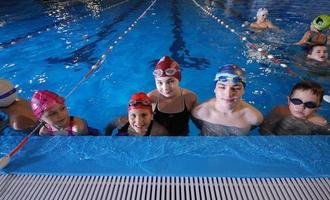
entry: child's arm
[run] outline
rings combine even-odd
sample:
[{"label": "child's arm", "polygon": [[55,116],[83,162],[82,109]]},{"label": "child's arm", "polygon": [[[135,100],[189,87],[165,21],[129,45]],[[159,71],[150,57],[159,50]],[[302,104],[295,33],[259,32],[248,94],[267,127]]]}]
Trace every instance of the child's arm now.
[{"label": "child's arm", "polygon": [[110,135],[108,136],[112,135],[112,133],[114,129],[123,127],[128,121],[128,118],[125,116],[121,116],[123,117],[120,117],[114,120],[107,125],[105,129],[105,135]]},{"label": "child's arm", "polygon": [[78,133],[78,135],[89,135],[88,130],[86,122],[81,119],[77,117],[74,117],[74,121],[73,123],[72,130],[74,133]]},{"label": "child's arm", "polygon": [[307,43],[311,37],[311,32],[309,31],[307,31],[299,42],[294,43],[294,45],[303,45]]},{"label": "child's arm", "polygon": [[271,21],[268,21],[268,28],[272,29],[276,31],[280,31],[279,27],[275,26]]}]

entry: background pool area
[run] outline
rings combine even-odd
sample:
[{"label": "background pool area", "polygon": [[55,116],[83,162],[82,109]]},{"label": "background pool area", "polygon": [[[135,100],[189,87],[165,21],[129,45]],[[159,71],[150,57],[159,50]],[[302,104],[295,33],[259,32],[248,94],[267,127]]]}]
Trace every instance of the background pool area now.
[{"label": "background pool area", "polygon": [[[243,67],[247,73],[247,84],[244,99],[253,105],[266,115],[274,105],[286,104],[288,95],[293,85],[302,79],[311,79],[320,83],[325,88],[326,94],[330,95],[330,70],[326,70],[320,75],[306,70],[304,59],[305,49],[291,45],[298,40],[308,28],[311,20],[319,14],[330,14],[330,2],[322,0],[311,1],[219,1],[166,0],[149,1],[135,0],[113,1],[108,0],[100,1],[85,0],[49,1],[16,0],[0,2],[0,70],[1,78],[8,79],[17,85],[21,97],[30,99],[35,90],[44,89],[52,90],[65,97],[74,87],[79,86],[66,100],[71,114],[85,119],[89,125],[102,131],[109,121],[118,116],[126,114],[128,100],[131,94],[140,91],[147,92],[155,88],[152,71],[156,61],[164,55],[168,55],[176,59],[182,68],[183,77],[180,85],[195,92],[200,103],[214,96],[214,86],[213,79],[218,67],[228,63],[234,63]],[[9,166],[0,173],[82,174],[141,175],[263,177],[330,177],[330,142],[328,136],[260,137],[255,129],[249,137],[230,137],[226,138],[198,137],[198,130],[191,124],[191,137],[133,138],[99,137],[32,137],[26,146],[13,159]],[[255,20],[253,19],[259,7],[267,7],[270,12],[270,19],[281,28],[280,32],[265,31],[261,33],[252,31],[242,24]],[[23,134],[6,129],[0,137],[0,155],[3,156],[19,143]],[[280,63],[274,62],[251,47],[238,36],[245,36],[247,40],[275,57]],[[330,103],[323,102],[318,112],[330,121]],[[97,69],[80,84],[77,85],[95,64]],[[220,20],[215,19],[204,11],[210,12]]]}]

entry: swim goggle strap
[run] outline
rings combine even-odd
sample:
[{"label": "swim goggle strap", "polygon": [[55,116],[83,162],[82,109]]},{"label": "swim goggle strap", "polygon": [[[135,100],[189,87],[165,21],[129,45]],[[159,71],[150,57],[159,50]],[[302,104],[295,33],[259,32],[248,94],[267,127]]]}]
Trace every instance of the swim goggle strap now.
[{"label": "swim goggle strap", "polygon": [[131,100],[129,101],[128,110],[135,109],[147,109],[151,111],[152,111],[152,106],[150,101],[148,100]]},{"label": "swim goggle strap", "polygon": [[230,81],[234,83],[235,84],[239,83],[241,82],[245,87],[245,78],[244,78],[240,76],[235,75],[227,73],[217,73],[215,77],[214,81],[218,82],[219,81],[225,83],[228,81]]},{"label": "swim goggle strap", "polygon": [[16,88],[14,88],[5,93],[1,95],[0,94],[0,99],[3,99],[15,93],[16,92]]},{"label": "swim goggle strap", "polygon": [[295,105],[299,105],[303,104],[303,105],[305,108],[314,109],[318,107],[320,106],[318,105],[314,102],[310,101],[306,102],[303,102],[301,99],[297,98],[289,98],[290,102]]},{"label": "swim goggle strap", "polygon": [[168,76],[174,76],[177,72],[181,72],[180,71],[179,69],[172,68],[168,68],[164,70],[162,69],[157,69],[153,71],[153,75],[156,77],[161,77],[165,75]]}]

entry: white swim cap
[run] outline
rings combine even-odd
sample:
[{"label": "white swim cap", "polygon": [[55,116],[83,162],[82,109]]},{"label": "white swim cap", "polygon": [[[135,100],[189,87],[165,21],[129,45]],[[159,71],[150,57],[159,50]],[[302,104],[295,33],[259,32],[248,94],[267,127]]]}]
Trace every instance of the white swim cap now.
[{"label": "white swim cap", "polygon": [[257,12],[257,16],[261,16],[265,14],[268,15],[269,14],[267,9],[265,8],[259,8],[259,10]]},{"label": "white swim cap", "polygon": [[16,89],[13,84],[6,80],[2,79],[0,79],[0,107],[6,107],[12,104],[15,100],[17,98]]}]

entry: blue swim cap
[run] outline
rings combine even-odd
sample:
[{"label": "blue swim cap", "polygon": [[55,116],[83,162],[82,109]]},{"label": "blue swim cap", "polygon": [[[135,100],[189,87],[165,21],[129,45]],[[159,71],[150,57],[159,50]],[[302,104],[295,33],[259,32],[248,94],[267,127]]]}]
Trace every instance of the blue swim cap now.
[{"label": "blue swim cap", "polygon": [[228,64],[219,68],[219,69],[215,77],[214,81],[219,82],[217,81],[226,82],[229,80],[235,83],[242,82],[245,88],[246,79],[245,75],[245,71],[238,66],[233,64]]}]

